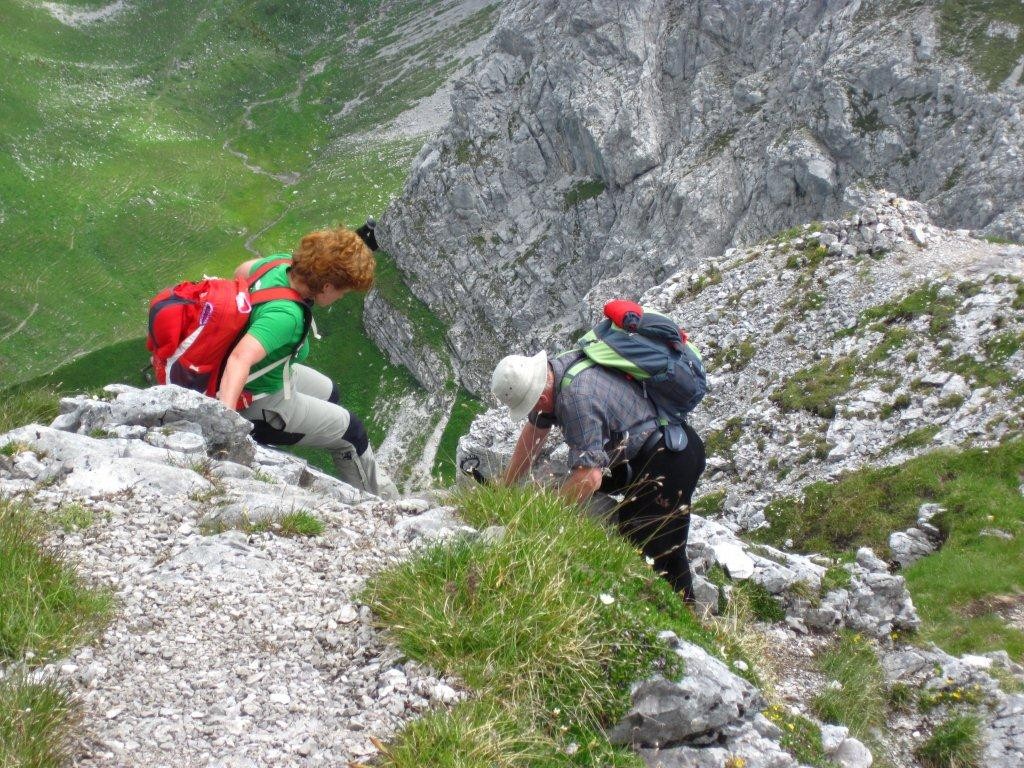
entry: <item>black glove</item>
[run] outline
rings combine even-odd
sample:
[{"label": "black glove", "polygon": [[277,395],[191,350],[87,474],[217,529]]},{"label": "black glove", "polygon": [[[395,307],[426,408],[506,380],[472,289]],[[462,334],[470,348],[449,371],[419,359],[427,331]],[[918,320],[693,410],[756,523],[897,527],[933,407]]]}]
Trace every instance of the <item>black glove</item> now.
[{"label": "black glove", "polygon": [[356,230],[356,233],[363,241],[371,251],[376,252],[379,248],[375,233],[376,221],[371,215],[362,226]]},{"label": "black glove", "polygon": [[480,471],[478,467],[480,462],[478,457],[472,456],[466,456],[460,464],[460,469],[463,473],[472,477],[478,483],[484,485],[488,484],[488,479]]}]

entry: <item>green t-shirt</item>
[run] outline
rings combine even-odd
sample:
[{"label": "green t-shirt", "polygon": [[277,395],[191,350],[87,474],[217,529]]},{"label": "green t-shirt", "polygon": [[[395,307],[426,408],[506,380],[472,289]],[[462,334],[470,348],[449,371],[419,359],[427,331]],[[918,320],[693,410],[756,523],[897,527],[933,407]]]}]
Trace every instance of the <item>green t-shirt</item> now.
[{"label": "green t-shirt", "polygon": [[[267,356],[252,367],[255,371],[287,357],[299,341],[304,328],[304,312],[296,302],[288,300],[275,300],[253,307],[246,331],[258,341],[267,352]],[[283,363],[247,384],[245,389],[254,393],[274,393],[282,390],[284,386],[283,376],[284,368]],[[281,265],[270,270],[253,286],[253,291],[270,287],[289,287],[287,272],[288,265]],[[283,258],[289,258],[289,254],[275,254],[254,262],[250,275],[268,261]],[[303,361],[309,354],[308,336],[293,361]]]}]

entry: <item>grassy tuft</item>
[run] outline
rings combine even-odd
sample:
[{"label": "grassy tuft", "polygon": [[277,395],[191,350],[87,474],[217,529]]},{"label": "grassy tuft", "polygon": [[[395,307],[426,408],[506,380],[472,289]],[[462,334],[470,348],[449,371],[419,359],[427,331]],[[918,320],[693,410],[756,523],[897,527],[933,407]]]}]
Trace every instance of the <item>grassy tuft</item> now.
[{"label": "grassy tuft", "polygon": [[692,507],[693,511],[705,517],[714,517],[722,513],[726,496],[725,490],[703,495],[693,502]]},{"label": "grassy tuft", "polygon": [[251,520],[246,516],[230,524],[220,519],[216,519],[203,523],[200,527],[201,534],[209,536],[221,534],[229,530],[238,530],[248,534],[255,533],[270,533],[278,536],[289,537],[313,537],[322,534],[324,530],[324,523],[309,512],[302,510],[284,515],[280,519],[266,518],[255,521]]},{"label": "grassy tuft", "polygon": [[885,725],[888,701],[884,683],[884,674],[871,644],[860,635],[847,631],[840,633],[837,645],[824,653],[818,661],[823,673],[839,685],[826,688],[814,698],[812,706],[816,715],[826,722],[846,725],[854,735],[863,740],[872,738],[872,731]]},{"label": "grassy tuft", "polygon": [[86,529],[93,525],[95,518],[94,511],[77,503],[61,505],[54,514],[54,521],[66,532]]},{"label": "grassy tuft", "polygon": [[763,586],[755,582],[747,580],[739,583],[734,587],[732,600],[735,600],[738,594],[742,594],[748,603],[750,612],[758,620],[771,623],[780,622],[785,619],[785,610],[781,603]]},{"label": "grassy tuft", "polygon": [[78,714],[68,690],[52,682],[42,683],[29,682],[24,675],[12,675],[0,679],[0,766],[16,768],[48,768],[65,765],[70,757],[70,734]]},{"label": "grassy tuft", "polygon": [[748,341],[744,340],[729,348],[722,357],[723,364],[729,366],[731,370],[736,371],[743,370],[750,362],[757,350],[754,344]]},{"label": "grassy tuft", "polygon": [[395,768],[417,768],[426,765],[442,768],[517,768],[554,762],[555,756],[552,744],[534,730],[532,726],[517,719],[515,712],[491,701],[471,701],[459,704],[451,710],[433,713],[412,723],[403,730],[396,742],[382,750],[383,764]]},{"label": "grassy tuft", "polygon": [[822,745],[821,730],[814,722],[795,713],[780,705],[772,705],[765,712],[765,716],[782,730],[780,745],[794,756],[800,763],[825,768],[833,768],[834,764],[828,760]]},{"label": "grassy tuft", "polygon": [[4,433],[21,426],[31,423],[49,424],[59,413],[58,404],[59,396],[54,389],[46,387],[14,389],[4,391],[0,397],[0,433]]},{"label": "grassy tuft", "polygon": [[[745,661],[749,661],[757,670],[758,686],[769,700],[773,698],[779,675],[778,671],[772,661],[768,647],[771,642],[767,634],[755,626],[755,608],[748,592],[741,589],[733,589],[729,597],[727,605],[722,606],[719,615],[705,617],[708,624],[719,636],[729,638]],[[724,584],[728,581],[720,567],[716,566],[713,573],[709,572],[709,579],[719,580]]]},{"label": "grassy tuft", "polygon": [[323,533],[325,527],[323,522],[308,512],[298,511],[283,516],[278,524],[276,532],[281,536],[292,537],[310,537],[317,536]]},{"label": "grassy tuft", "polygon": [[41,519],[26,506],[0,499],[0,659],[21,660],[29,650],[34,654],[34,662],[41,663],[89,641],[101,631],[112,610],[112,598],[107,592],[87,587],[59,555],[43,547],[42,542],[45,530]]},{"label": "grassy tuft", "polygon": [[596,198],[605,192],[607,188],[606,183],[600,179],[595,178],[585,181],[577,182],[574,186],[565,193],[563,201],[563,210],[567,211],[583,202]]},{"label": "grassy tuft", "polygon": [[981,743],[980,722],[976,716],[960,716],[949,719],[937,727],[930,738],[919,747],[915,753],[924,768],[979,768],[983,764]]},{"label": "grassy tuft", "polygon": [[832,566],[826,571],[821,581],[820,592],[822,596],[826,595],[830,592],[839,589],[844,589],[849,586],[853,575],[846,569],[840,566]]},{"label": "grassy tuft", "polygon": [[723,640],[702,629],[671,588],[648,567],[628,543],[551,494],[530,488],[479,487],[456,495],[464,520],[477,527],[501,523],[506,535],[493,544],[465,540],[433,546],[418,557],[376,577],[364,596],[384,625],[392,630],[404,652],[448,674],[458,675],[486,701],[505,702],[516,711],[515,719],[544,734],[545,740],[559,748],[571,739],[580,748],[573,765],[635,765],[635,756],[609,746],[601,733],[626,713],[630,683],[656,672],[675,677],[681,673],[679,661],[656,636],[662,628],[717,652]]},{"label": "grassy tuft", "polygon": [[797,372],[782,387],[771,395],[770,399],[777,404],[785,411],[803,410],[827,419],[834,418],[836,411],[835,400],[849,391],[856,369],[856,362],[851,358],[843,358],[835,360],[824,360],[814,365]]}]

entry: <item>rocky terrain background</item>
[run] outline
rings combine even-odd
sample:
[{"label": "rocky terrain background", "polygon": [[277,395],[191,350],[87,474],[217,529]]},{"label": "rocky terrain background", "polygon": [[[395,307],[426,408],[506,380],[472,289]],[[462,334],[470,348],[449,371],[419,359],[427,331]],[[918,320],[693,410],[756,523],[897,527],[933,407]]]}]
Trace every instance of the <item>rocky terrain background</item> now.
[{"label": "rocky terrain background", "polygon": [[[730,249],[699,271],[681,270],[643,294],[642,302],[675,318],[704,350],[711,390],[690,418],[712,454],[696,496],[722,498],[714,520],[694,515],[688,549],[696,574],[696,591],[706,610],[717,611],[721,588],[704,577],[717,565],[737,581],[753,580],[785,604],[786,623],[763,628],[782,657],[784,697],[800,710],[827,681],[806,670],[806,661],[824,637],[844,627],[876,639],[888,682],[936,690],[949,685],[980,686],[996,698],[987,699],[986,764],[1011,766],[1024,759],[1024,698],[999,692],[989,673],[1002,668],[1018,676],[1023,669],[1002,653],[956,659],[934,647],[928,651],[894,640],[920,622],[899,570],[941,546],[939,530],[928,521],[940,510],[923,504],[916,526],[889,536],[890,563],[865,548],[857,553],[849,584],[809,601],[820,589],[831,560],[748,543],[746,534],[768,525],[765,512],[771,501],[866,466],[895,465],[939,447],[992,446],[1022,434],[1024,410],[1024,246],[986,242],[968,231],[937,227],[924,206],[884,192],[867,195],[854,213],[837,220],[799,227],[759,246]],[[474,457],[488,477],[507,465],[520,428],[500,406],[480,416],[460,443],[459,460]],[[841,371],[849,375],[824,397],[821,413],[788,406],[780,395],[794,378],[810,370]],[[905,718],[890,724],[894,738],[888,759],[898,766],[917,766],[909,751],[923,729],[920,719]],[[562,475],[567,454],[556,434],[534,475]],[[901,314],[908,296],[923,299],[918,314]],[[551,342],[549,354],[572,346],[569,339]],[[936,313],[948,311],[940,328],[932,323]],[[1019,533],[992,530],[989,535],[1015,536]],[[820,385],[808,378],[804,393]]]},{"label": "rocky terrain background", "polygon": [[[90,581],[115,590],[117,614],[101,639],[33,671],[36,680],[57,679],[71,686],[83,706],[83,733],[73,750],[74,764],[88,766],[212,765],[226,768],[273,764],[345,766],[368,758],[409,719],[466,697],[458,681],[442,679],[393,648],[359,597],[367,578],[438,539],[480,535],[454,518],[454,510],[420,498],[388,503],[365,495],[286,454],[256,446],[248,436],[248,422],[201,395],[170,386],[142,390],[112,384],[101,398],[81,396],[62,401],[62,414],[50,425],[29,424],[0,436],[0,491],[58,520],[74,511],[79,524],[53,528],[50,543]],[[779,745],[784,733],[762,711],[768,705],[760,692],[717,659],[666,632],[663,639],[686,663],[687,675],[679,681],[653,680],[635,688],[633,710],[608,734],[613,741],[639,748],[654,765],[669,759],[711,766],[725,754],[744,757],[750,765],[796,766],[797,762]],[[851,570],[851,599],[839,597],[830,625],[845,623],[876,637],[917,621],[900,576],[888,576],[885,565],[865,551]],[[892,672],[900,679],[914,675],[924,685],[939,673],[983,682],[992,701],[1004,708],[1015,704],[980,669],[939,653],[919,653]],[[756,577],[789,585],[794,578],[819,579],[824,569],[807,558],[779,554],[789,565],[758,557]],[[703,520],[691,540],[703,557],[746,558],[731,531]],[[839,727],[823,729],[823,748],[849,766],[865,765],[866,748]],[[281,524],[297,511],[313,515],[324,524],[322,533],[309,539],[282,535]],[[994,748],[1007,749],[1005,715],[997,714],[989,725]],[[1024,671],[1004,657],[992,656],[1010,675]],[[714,586],[701,582],[703,599],[715,602]],[[0,676],[18,672],[13,663]],[[675,713],[652,719],[653,711]]]},{"label": "rocky terrain background", "polygon": [[619,3],[522,0],[505,4],[495,32],[474,72],[454,88],[452,121],[418,154],[403,193],[383,216],[380,239],[409,280],[412,291],[448,328],[444,353],[402,344],[403,307],[380,308],[374,313],[375,337],[429,389],[452,378],[449,355],[456,375],[469,390],[480,394],[495,360],[509,347],[534,347],[588,326],[595,307],[613,294],[637,295],[681,268],[700,269],[730,246],[752,243],[792,225],[835,216],[857,205],[858,189],[882,187],[926,204],[939,225],[1019,239],[1024,235],[1020,66],[999,82],[977,73],[961,54],[964,45],[1014,51],[1019,27],[980,19],[980,43],[965,23],[953,30],[943,3],[885,3],[872,0],[757,2],[726,0]]}]

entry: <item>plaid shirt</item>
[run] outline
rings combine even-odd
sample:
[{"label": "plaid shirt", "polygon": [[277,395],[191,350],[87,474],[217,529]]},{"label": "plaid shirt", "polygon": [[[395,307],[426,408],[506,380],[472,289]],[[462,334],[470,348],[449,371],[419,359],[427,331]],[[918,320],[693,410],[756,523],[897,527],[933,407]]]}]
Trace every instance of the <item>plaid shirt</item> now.
[{"label": "plaid shirt", "polygon": [[569,468],[586,467],[604,468],[632,458],[639,452],[647,438],[655,428],[656,410],[644,394],[640,384],[620,373],[595,365],[580,372],[566,388],[560,390],[559,385],[567,369],[583,355],[567,353],[550,360],[555,380],[554,416],[569,446]]}]

